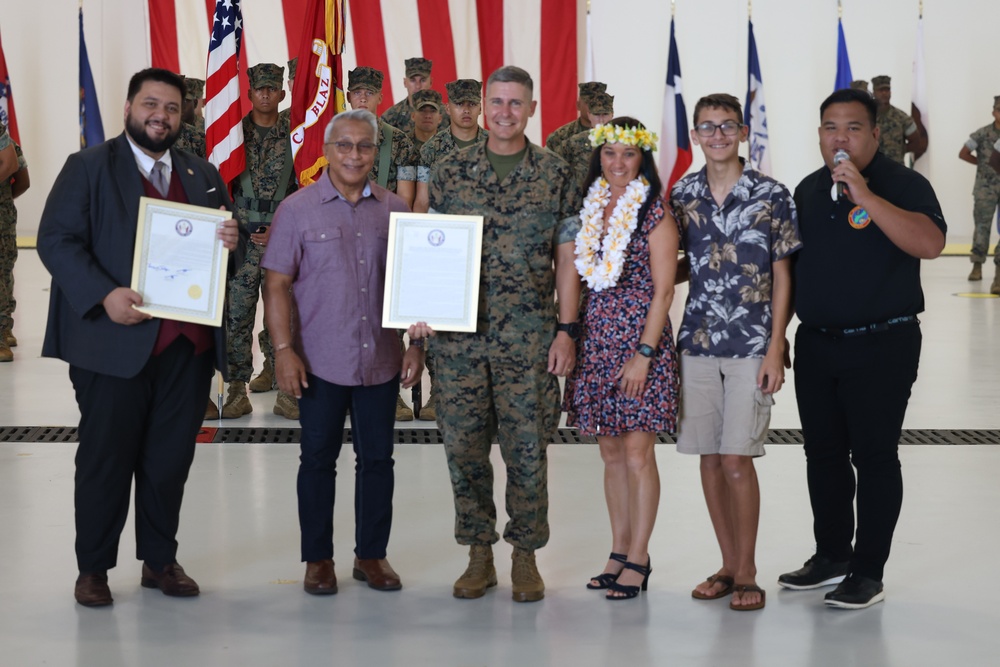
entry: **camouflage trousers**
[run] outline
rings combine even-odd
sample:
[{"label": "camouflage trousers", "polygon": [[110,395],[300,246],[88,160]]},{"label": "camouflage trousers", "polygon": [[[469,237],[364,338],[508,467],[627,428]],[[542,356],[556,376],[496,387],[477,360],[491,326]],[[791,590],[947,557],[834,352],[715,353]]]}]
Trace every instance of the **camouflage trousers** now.
[{"label": "camouflage trousers", "polygon": [[490,460],[491,444],[497,435],[506,469],[506,509],[510,518],[503,533],[504,539],[516,547],[531,550],[543,547],[549,539],[546,448],[555,434],[560,413],[558,380],[547,372],[547,351],[529,350],[505,345],[480,334],[440,334],[434,339],[436,376],[435,383],[437,421],[442,433],[452,485],[456,512],[455,531],[457,543],[465,545],[492,544],[498,541],[493,485],[494,475]]},{"label": "camouflage trousers", "polygon": [[[1000,202],[1000,192],[983,190],[974,192],[974,229],[972,247],[970,257],[971,262],[985,262],[989,248],[991,231],[996,219],[996,210]],[[1000,242],[994,253],[994,263],[1000,266]]]},{"label": "camouflage trousers", "polygon": [[14,283],[13,268],[18,255],[16,240],[16,212],[11,215],[0,204],[0,334],[11,330],[13,325],[12,316],[16,306],[14,295]]},{"label": "camouflage trousers", "polygon": [[[246,256],[243,264],[228,282],[228,331],[227,355],[230,381],[249,382],[253,373],[252,350],[252,334],[255,323],[257,307],[266,273],[259,265],[265,248],[252,244],[247,246]],[[269,333],[265,325],[258,338],[261,351],[273,364],[274,358]]]}]

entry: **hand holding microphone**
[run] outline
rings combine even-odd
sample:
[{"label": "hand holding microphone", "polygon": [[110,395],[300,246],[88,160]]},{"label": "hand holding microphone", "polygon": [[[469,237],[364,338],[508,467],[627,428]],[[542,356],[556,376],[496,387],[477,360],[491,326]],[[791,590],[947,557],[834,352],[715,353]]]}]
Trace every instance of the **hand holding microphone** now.
[{"label": "hand holding microphone", "polygon": [[[850,161],[850,155],[842,149],[838,149],[835,154],[833,160],[835,166],[845,161]],[[838,181],[836,184],[836,191],[837,201],[843,198],[845,185],[843,181]]]}]

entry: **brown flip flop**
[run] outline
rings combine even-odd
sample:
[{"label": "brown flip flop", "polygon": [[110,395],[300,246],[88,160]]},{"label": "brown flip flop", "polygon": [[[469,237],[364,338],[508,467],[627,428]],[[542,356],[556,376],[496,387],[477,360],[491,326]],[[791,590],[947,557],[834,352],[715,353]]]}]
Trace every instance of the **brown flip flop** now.
[{"label": "brown flip flop", "polygon": [[718,591],[715,595],[707,595],[698,591],[697,589],[692,590],[691,594],[694,599],[705,600],[714,600],[724,597],[729,594],[732,590],[734,583],[733,577],[725,575],[713,574],[705,580],[712,584],[719,583],[723,584],[723,588]]},{"label": "brown flip flop", "polygon": [[735,605],[730,601],[730,609],[737,611],[753,611],[765,608],[766,596],[766,592],[762,589],[755,585],[736,585],[733,593],[742,595],[749,592],[755,592],[760,593],[761,597],[760,601],[753,605]]}]

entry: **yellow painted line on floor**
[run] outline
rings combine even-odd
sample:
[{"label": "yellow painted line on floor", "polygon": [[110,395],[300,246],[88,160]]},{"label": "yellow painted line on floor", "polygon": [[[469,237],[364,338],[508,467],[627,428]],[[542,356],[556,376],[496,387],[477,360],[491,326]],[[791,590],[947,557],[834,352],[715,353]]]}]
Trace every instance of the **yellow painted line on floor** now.
[{"label": "yellow painted line on floor", "polygon": [[[942,256],[968,256],[971,252],[971,244],[964,244],[950,243],[945,245]],[[996,250],[996,246],[994,245],[989,248],[987,255],[989,256],[993,256]]]},{"label": "yellow painted line on floor", "polygon": [[18,236],[16,240],[17,247],[20,249],[35,249],[37,245],[37,237],[31,236]]},{"label": "yellow painted line on floor", "polygon": [[955,293],[954,296],[965,298],[972,298],[991,299],[1000,298],[1000,295],[997,295],[989,293],[969,292],[963,293]]}]

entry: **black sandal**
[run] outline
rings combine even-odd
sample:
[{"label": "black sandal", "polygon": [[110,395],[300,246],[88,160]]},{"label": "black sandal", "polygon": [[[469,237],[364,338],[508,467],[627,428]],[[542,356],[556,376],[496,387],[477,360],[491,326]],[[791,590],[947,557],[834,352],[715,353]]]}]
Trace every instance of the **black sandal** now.
[{"label": "black sandal", "polygon": [[[626,562],[624,568],[633,570],[643,575],[643,580],[640,586],[628,585],[624,585],[614,582],[609,585],[609,592],[605,598],[609,600],[625,600],[637,597],[640,591],[646,591],[649,577],[651,573],[651,558],[645,567],[630,562]],[[615,593],[619,595],[610,594]]]},{"label": "black sandal", "polygon": [[[591,578],[591,581],[587,583],[586,588],[592,590],[599,590],[608,589],[617,579],[620,573],[615,574],[613,573],[603,573]],[[627,555],[613,552],[611,552],[608,559],[625,564],[627,561]],[[598,582],[596,585],[592,582]]]}]

